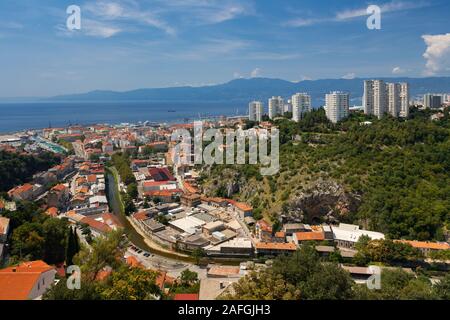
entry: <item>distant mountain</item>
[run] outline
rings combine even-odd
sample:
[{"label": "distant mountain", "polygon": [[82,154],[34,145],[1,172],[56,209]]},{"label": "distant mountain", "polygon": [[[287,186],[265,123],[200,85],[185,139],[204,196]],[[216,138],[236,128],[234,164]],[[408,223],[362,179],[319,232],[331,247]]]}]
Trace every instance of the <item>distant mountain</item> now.
[{"label": "distant mountain", "polygon": [[[183,101],[218,101],[241,102],[245,103],[254,99],[264,101],[267,105],[267,99],[274,95],[288,98],[297,92],[307,92],[312,96],[313,106],[317,107],[324,104],[324,95],[331,91],[339,91],[350,92],[352,104],[359,105],[363,94],[363,82],[366,78],[309,80],[298,82],[292,82],[278,79],[260,78],[252,78],[250,79],[237,79],[223,84],[200,87],[180,87],[140,89],[125,92],[105,91],[94,91],[82,94],[65,95],[44,99],[48,101],[166,101],[170,102]],[[409,82],[412,97],[429,92],[450,92],[450,77],[428,77],[426,78],[378,78],[391,82]]]}]

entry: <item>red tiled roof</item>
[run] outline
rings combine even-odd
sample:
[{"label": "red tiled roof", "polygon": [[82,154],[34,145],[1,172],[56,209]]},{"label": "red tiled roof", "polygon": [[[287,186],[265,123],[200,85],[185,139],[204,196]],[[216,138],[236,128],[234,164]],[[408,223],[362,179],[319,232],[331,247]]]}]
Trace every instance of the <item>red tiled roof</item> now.
[{"label": "red tiled roof", "polygon": [[291,243],[273,243],[259,242],[255,244],[256,249],[281,250],[284,250],[295,251],[297,248],[295,244]]},{"label": "red tiled roof", "polygon": [[0,300],[27,300],[32,290],[42,273],[55,269],[41,260],[37,261],[26,262],[14,267],[10,267],[0,270]]},{"label": "red tiled roof", "polygon": [[428,242],[416,241],[400,240],[396,240],[396,242],[399,242],[409,244],[414,247],[420,249],[443,250],[450,250],[450,245],[446,243]]},{"label": "red tiled roof", "polygon": [[324,234],[323,232],[296,232],[295,235],[298,241],[321,241],[325,239]]},{"label": "red tiled roof", "polygon": [[199,300],[199,294],[194,294],[192,293],[188,294],[184,294],[178,293],[180,294],[175,294],[174,299],[175,300],[181,300],[188,301],[195,300]]},{"label": "red tiled roof", "polygon": [[50,216],[53,217],[57,217],[58,215],[58,209],[55,207],[51,207],[47,209],[45,213]]},{"label": "red tiled roof", "polygon": [[100,232],[105,233],[111,231],[111,228],[106,224],[89,217],[84,217],[81,221],[82,223],[86,223],[87,224],[94,229]]}]

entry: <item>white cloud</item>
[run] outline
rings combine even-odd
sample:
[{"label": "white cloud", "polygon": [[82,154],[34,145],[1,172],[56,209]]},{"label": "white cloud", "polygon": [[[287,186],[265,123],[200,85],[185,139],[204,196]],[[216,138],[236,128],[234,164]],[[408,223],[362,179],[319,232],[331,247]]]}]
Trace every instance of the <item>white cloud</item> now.
[{"label": "white cloud", "polygon": [[233,78],[235,79],[239,79],[244,77],[238,72],[234,72],[233,74]]},{"label": "white cloud", "polygon": [[424,35],[422,36],[427,46],[427,48],[423,56],[426,60],[426,75],[432,75],[444,71],[450,71],[450,33],[445,34],[435,35]]},{"label": "white cloud", "polygon": [[401,74],[405,72],[405,70],[404,70],[400,67],[396,66],[398,67],[394,67],[392,70],[392,74]]},{"label": "white cloud", "polygon": [[[322,23],[331,22],[344,22],[356,18],[367,16],[369,15],[367,12],[367,7],[362,7],[364,8],[348,9],[337,12],[334,16],[330,17],[314,18],[299,18],[293,19],[283,23],[284,26],[295,27],[301,27],[314,25]],[[380,5],[381,14],[399,11],[403,11],[425,7],[429,5],[427,2],[421,1],[413,3],[411,2],[397,1],[396,0]]]},{"label": "white cloud", "polygon": [[153,11],[141,9],[136,1],[127,1],[128,4],[116,2],[108,2],[101,0],[95,2],[89,3],[82,8],[84,9],[97,18],[106,21],[111,21],[130,20],[142,24],[154,27],[163,31],[168,34],[174,35],[177,31],[165,21],[158,17]]},{"label": "white cloud", "polygon": [[[381,14],[391,12],[407,10],[419,8],[429,5],[424,2],[415,2],[417,3],[398,1],[391,1],[380,6]],[[335,18],[339,21],[360,17],[368,15],[367,11],[367,7],[363,7],[365,8],[360,8],[352,10],[347,10],[337,13]]]},{"label": "white cloud", "polygon": [[123,30],[120,28],[115,26],[107,25],[103,23],[96,21],[88,19],[83,19],[82,22],[82,26],[81,31],[90,36],[105,38],[109,38],[121,32]]},{"label": "white cloud", "polygon": [[348,73],[343,76],[342,75],[342,79],[345,79],[350,80],[355,78],[356,76],[356,74],[352,72],[353,73]]},{"label": "white cloud", "polygon": [[252,71],[250,75],[252,78],[259,77],[261,73],[261,69],[260,68],[256,68],[253,70]]}]

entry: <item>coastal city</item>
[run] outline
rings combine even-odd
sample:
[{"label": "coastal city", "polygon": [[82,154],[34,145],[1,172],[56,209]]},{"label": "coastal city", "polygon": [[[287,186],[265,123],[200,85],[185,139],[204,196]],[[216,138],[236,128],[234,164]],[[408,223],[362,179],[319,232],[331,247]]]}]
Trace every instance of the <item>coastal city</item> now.
[{"label": "coastal city", "polygon": [[[270,267],[273,257],[293,254],[300,248],[311,245],[320,257],[339,257],[339,267],[349,273],[355,283],[364,284],[372,277],[380,275],[384,267],[377,265],[360,266],[355,259],[361,249],[361,239],[403,245],[417,253],[416,261],[447,271],[450,261],[440,258],[440,253],[450,251],[450,231],[444,234],[445,241],[429,241],[396,239],[374,230],[366,230],[358,225],[339,222],[305,221],[287,218],[273,220],[256,212],[252,204],[235,197],[206,193],[202,183],[206,169],[203,165],[179,164],[176,160],[176,141],[171,141],[172,133],[179,129],[193,130],[193,123],[173,124],[155,124],[143,122],[138,124],[114,124],[74,125],[67,127],[24,131],[0,136],[0,152],[27,157],[47,152],[55,158],[56,164],[45,170],[23,177],[24,183],[11,186],[0,199],[0,260],[5,266],[18,257],[19,266],[9,266],[0,270],[0,299],[41,299],[55,284],[64,279],[68,265],[67,257],[52,264],[39,260],[26,261],[26,248],[16,249],[20,238],[14,216],[24,203],[32,202],[43,215],[68,222],[69,228],[73,230],[79,246],[91,247],[97,238],[103,238],[116,231],[124,234],[127,243],[120,259],[130,266],[152,271],[157,275],[156,282],[160,289],[154,298],[168,297],[177,300],[211,300],[220,298],[232,292],[234,284],[253,271]],[[409,118],[411,108],[431,111],[429,122],[449,117],[450,94],[425,94],[422,100],[413,101],[410,97],[408,83],[386,83],[380,79],[363,82],[363,106],[350,106],[351,99],[347,93],[337,91],[326,94],[324,111],[329,123],[336,124],[355,114],[382,119],[387,114],[392,118]],[[238,128],[244,132],[255,129],[269,129],[277,126],[277,119],[300,122],[312,112],[311,97],[306,93],[297,93],[290,97],[273,97],[268,100],[268,111],[262,101],[249,102],[247,117],[223,117],[203,122],[204,127],[219,129]],[[112,265],[104,264],[98,272],[94,281],[103,281],[112,274]],[[189,273],[194,273],[195,288],[188,286],[184,290],[175,290]],[[405,271],[413,275],[412,263],[401,264]],[[23,241],[32,241],[32,234],[22,235]],[[364,121],[360,125],[372,125],[371,121]],[[24,283],[24,273],[29,276]]]},{"label": "coastal city", "polygon": [[448,314],[450,297],[450,60],[449,1],[435,0],[260,1],[254,0],[4,0],[0,2],[0,299],[2,319],[41,315],[49,318],[87,313],[94,318],[113,316],[125,318],[134,313],[180,319],[278,319],[284,316],[316,317],[327,312],[332,316],[385,317],[392,310],[407,319],[421,311]]}]

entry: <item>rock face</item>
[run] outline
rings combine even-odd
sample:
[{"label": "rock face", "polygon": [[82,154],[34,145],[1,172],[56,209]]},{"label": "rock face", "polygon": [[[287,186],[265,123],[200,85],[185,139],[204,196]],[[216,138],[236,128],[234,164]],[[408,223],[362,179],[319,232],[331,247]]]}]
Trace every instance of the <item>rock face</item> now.
[{"label": "rock face", "polygon": [[319,180],[311,186],[305,191],[290,200],[287,211],[283,215],[283,220],[293,222],[316,223],[324,222],[333,223],[338,222],[345,218],[351,212],[355,212],[360,202],[359,196],[347,193],[342,186],[333,181],[327,181]]}]

